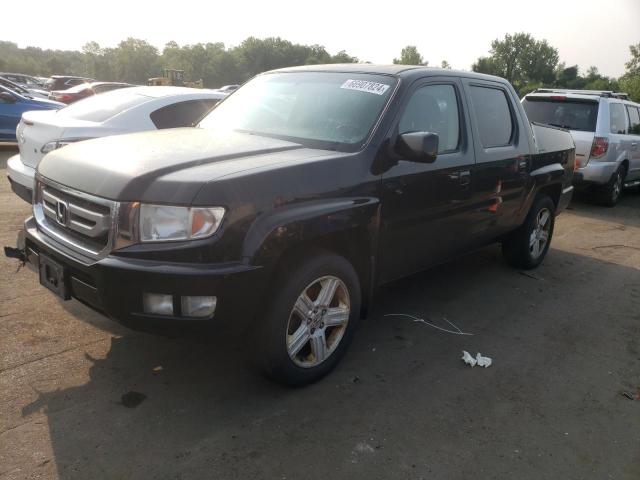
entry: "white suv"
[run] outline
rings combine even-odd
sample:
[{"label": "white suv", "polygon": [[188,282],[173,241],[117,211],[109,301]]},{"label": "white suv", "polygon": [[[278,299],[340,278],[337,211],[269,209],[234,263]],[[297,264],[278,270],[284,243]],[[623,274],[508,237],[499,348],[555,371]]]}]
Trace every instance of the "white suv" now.
[{"label": "white suv", "polygon": [[574,184],[579,187],[588,187],[603,205],[613,206],[618,202],[623,188],[640,185],[640,104],[629,101],[626,94],[606,91],[550,89],[539,89],[523,98],[522,103],[531,122],[543,123],[570,130],[576,146],[576,170],[574,176]]}]

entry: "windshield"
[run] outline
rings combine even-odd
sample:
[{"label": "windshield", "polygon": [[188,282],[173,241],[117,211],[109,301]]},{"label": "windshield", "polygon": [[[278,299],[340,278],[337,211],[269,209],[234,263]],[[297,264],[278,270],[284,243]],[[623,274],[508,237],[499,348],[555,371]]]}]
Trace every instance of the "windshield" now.
[{"label": "windshield", "polygon": [[257,77],[239,89],[209,113],[200,123],[201,128],[238,131],[288,140],[314,148],[334,149],[342,151],[357,151],[364,143],[392,92],[397,79],[389,76],[347,73],[297,72],[268,74]]},{"label": "windshield", "polygon": [[569,99],[562,97],[556,99],[544,97],[528,97],[523,101],[523,106],[530,121],[540,123],[556,126],[571,130],[595,132],[598,112],[598,103],[595,101],[575,99]]},{"label": "windshield", "polygon": [[1,85],[22,95],[29,96],[30,96],[30,93],[26,89],[15,83],[11,81],[3,79],[4,78],[0,77],[0,85]]},{"label": "windshield", "polygon": [[81,100],[59,110],[57,114],[63,116],[81,120],[96,122],[103,122],[128,109],[151,100],[148,96],[138,94],[127,89],[103,93],[104,94],[92,96]]}]

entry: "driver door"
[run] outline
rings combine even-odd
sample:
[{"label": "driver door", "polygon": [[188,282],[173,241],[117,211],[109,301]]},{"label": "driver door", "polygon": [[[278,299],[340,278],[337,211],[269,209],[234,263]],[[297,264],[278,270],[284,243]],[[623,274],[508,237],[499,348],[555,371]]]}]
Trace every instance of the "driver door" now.
[{"label": "driver door", "polygon": [[457,79],[439,78],[418,83],[409,94],[392,130],[392,139],[404,133],[419,131],[437,133],[439,137],[438,155],[434,163],[418,163],[402,157],[387,171],[382,174],[382,224],[380,248],[380,278],[383,283],[424,269],[431,265],[444,261],[472,245],[474,240],[473,221],[471,198],[475,157],[469,126],[470,122],[460,83]]}]

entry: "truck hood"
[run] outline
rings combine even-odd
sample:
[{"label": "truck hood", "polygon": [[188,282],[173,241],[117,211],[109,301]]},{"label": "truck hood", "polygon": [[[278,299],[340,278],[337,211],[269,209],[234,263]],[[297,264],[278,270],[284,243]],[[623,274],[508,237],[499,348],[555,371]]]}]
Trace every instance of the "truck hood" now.
[{"label": "truck hood", "polygon": [[181,128],[106,137],[73,144],[47,154],[40,162],[37,169],[39,174],[62,185],[87,193],[112,200],[189,204],[204,184],[224,176],[283,162],[282,154],[297,149],[296,159],[306,158],[329,152],[308,149],[298,144],[266,137],[234,132],[222,132],[193,128]]}]

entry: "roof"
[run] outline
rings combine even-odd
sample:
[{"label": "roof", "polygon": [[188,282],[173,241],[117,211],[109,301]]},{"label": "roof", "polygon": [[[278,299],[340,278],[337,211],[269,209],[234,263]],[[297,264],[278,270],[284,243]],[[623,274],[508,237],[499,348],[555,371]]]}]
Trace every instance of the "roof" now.
[{"label": "roof", "polygon": [[570,99],[581,100],[590,100],[596,102],[601,98],[605,98],[599,95],[593,94],[564,93],[554,92],[531,92],[533,93],[526,94],[524,98],[531,98],[529,97],[538,98],[547,98],[559,96],[565,97]]},{"label": "roof", "polygon": [[102,85],[134,85],[125,82],[121,82],[103,81],[97,81],[93,82],[86,83],[92,87]]},{"label": "roof", "polygon": [[5,75],[13,75],[27,77],[31,78],[35,78],[34,76],[26,74],[10,72],[0,72],[0,76]]},{"label": "roof", "polygon": [[445,69],[423,66],[392,64],[394,65],[383,65],[356,63],[349,63],[345,64],[333,64],[309,65],[284,68],[270,71],[265,73],[284,72],[337,72],[352,73],[375,74],[390,75],[399,77],[436,76],[455,76],[505,82],[505,80],[499,77],[468,71]]},{"label": "roof", "polygon": [[134,93],[145,96],[156,98],[179,95],[190,95],[205,94],[215,96],[218,98],[222,98],[227,97],[225,93],[210,89],[199,89],[186,87],[172,86],[137,86],[135,87],[131,87],[126,89],[127,92]]},{"label": "roof", "polygon": [[52,75],[48,78],[57,79],[65,78],[70,79],[81,79],[92,80],[92,81],[94,80],[89,77],[78,76],[72,75]]},{"label": "roof", "polygon": [[622,92],[615,92],[608,90],[598,90],[576,89],[552,88],[553,87],[543,88],[535,89],[532,93],[538,93],[554,95],[574,95],[609,98],[615,98],[625,100],[629,99],[629,94]]}]

